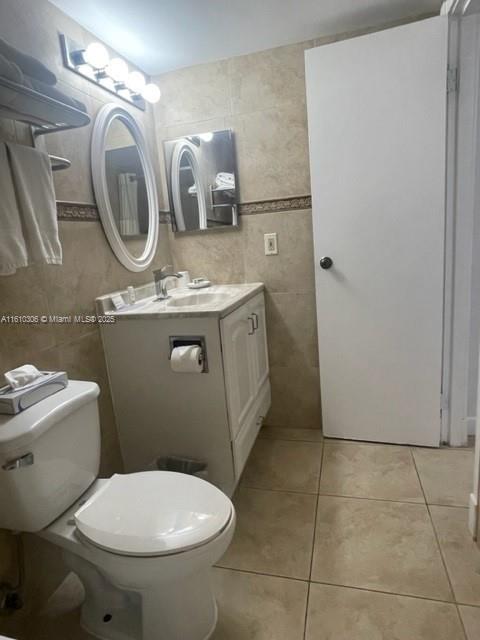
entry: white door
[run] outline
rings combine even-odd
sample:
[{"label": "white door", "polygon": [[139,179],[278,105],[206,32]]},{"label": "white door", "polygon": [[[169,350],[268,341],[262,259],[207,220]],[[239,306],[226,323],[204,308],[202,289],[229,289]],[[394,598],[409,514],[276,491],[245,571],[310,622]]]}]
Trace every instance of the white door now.
[{"label": "white door", "polygon": [[[325,434],[333,437],[439,446],[442,355],[444,217],[446,114],[447,18],[439,17],[306,51],[307,98],[313,208],[316,284],[323,422]],[[331,257],[334,266],[323,270],[318,261],[325,256]]]}]

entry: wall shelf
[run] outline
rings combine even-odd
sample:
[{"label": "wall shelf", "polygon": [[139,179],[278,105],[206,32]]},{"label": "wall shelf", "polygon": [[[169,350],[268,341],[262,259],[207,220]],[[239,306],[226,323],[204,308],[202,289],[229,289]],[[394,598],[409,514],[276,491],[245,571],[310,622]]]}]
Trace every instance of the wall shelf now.
[{"label": "wall shelf", "polygon": [[[0,118],[5,118],[15,120],[31,126],[33,138],[50,133],[64,131],[85,126],[90,123],[90,117],[86,112],[48,96],[26,86],[18,84],[0,76]],[[50,156],[53,170],[67,169],[71,165],[68,159]]]},{"label": "wall shelf", "polygon": [[89,115],[85,112],[66,104],[23,85],[18,84],[0,76],[0,117],[16,120],[32,125],[41,132],[45,133],[86,126],[90,121]]}]

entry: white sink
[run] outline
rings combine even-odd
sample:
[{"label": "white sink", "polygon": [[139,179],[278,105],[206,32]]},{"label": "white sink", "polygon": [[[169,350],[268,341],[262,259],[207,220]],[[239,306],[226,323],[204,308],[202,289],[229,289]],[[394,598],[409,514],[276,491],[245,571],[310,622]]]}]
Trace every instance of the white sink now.
[{"label": "white sink", "polygon": [[177,295],[169,299],[167,302],[167,307],[193,307],[209,305],[218,305],[226,301],[233,296],[237,292],[210,292],[206,291],[204,292],[200,292],[182,295]]},{"label": "white sink", "polygon": [[[138,302],[116,310],[112,309],[112,294],[107,294],[96,299],[98,315],[112,314],[118,317],[141,318],[153,317],[157,318],[180,317],[187,315],[194,317],[216,316],[223,317],[245,301],[263,289],[263,283],[215,285],[199,290],[193,290],[185,288],[169,290],[170,298],[163,300],[158,300],[153,282],[137,288],[136,292],[139,297]],[[121,292],[125,297],[127,292]]]}]

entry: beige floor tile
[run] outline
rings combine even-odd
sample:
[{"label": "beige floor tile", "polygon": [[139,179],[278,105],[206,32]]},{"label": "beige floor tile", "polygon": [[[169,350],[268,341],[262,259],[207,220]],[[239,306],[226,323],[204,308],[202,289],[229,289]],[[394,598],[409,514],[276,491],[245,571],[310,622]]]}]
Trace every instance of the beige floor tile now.
[{"label": "beige floor tile", "polygon": [[290,428],[285,427],[265,426],[260,431],[258,438],[261,439],[277,439],[299,441],[317,442],[323,440],[322,430],[318,429]]},{"label": "beige floor tile", "polygon": [[301,442],[267,439],[258,439],[254,446],[242,477],[242,486],[253,488],[303,492],[308,493],[318,493],[318,488],[322,455],[322,443]]},{"label": "beige floor tile", "polygon": [[480,637],[480,608],[465,606],[460,606],[459,609],[460,613],[466,632],[467,640],[478,640]]},{"label": "beige floor tile", "polygon": [[316,584],[312,584],[310,589],[307,624],[306,640],[464,640],[464,635],[455,605],[416,598],[371,592],[347,588]]},{"label": "beige floor tile", "polygon": [[315,516],[316,496],[312,495],[274,491],[267,491],[241,488],[237,491],[234,501],[237,512],[237,522],[236,531],[231,545],[218,564],[223,567],[296,578],[307,579],[309,575]]},{"label": "beige floor tile", "polygon": [[218,626],[211,640],[303,640],[304,625],[308,586],[306,582],[262,575],[258,575],[223,569],[214,569],[214,582],[219,612]]},{"label": "beige floor tile", "polygon": [[80,611],[79,610],[53,618],[43,617],[32,617],[29,621],[26,631],[24,640],[95,640],[94,636],[86,632],[80,625]]},{"label": "beige floor tile", "polygon": [[470,535],[467,524],[468,510],[454,507],[432,506],[430,510],[452,585],[457,602],[480,606],[480,551]]},{"label": "beige floor tile", "polygon": [[472,490],[473,480],[473,473],[474,451],[466,449],[436,449],[414,448],[413,453],[415,461],[428,504],[435,504],[457,506],[468,506],[469,495]]},{"label": "beige floor tile", "polygon": [[424,499],[422,489],[418,479],[410,448],[385,445],[333,443],[329,442],[325,444],[324,460],[321,477],[320,492],[327,494],[424,503]]},{"label": "beige floor tile", "polygon": [[312,580],[340,585],[365,588],[407,595],[423,596],[434,599],[451,600],[452,596],[426,506],[406,503],[324,496],[319,496]]}]

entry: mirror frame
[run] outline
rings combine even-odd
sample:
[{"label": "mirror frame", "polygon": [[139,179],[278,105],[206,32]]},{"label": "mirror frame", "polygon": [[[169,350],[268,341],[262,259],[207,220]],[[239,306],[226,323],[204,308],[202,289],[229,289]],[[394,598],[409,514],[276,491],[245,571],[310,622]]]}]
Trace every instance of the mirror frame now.
[{"label": "mirror frame", "polygon": [[[138,272],[145,270],[152,263],[157,247],[159,231],[159,212],[158,197],[154,170],[143,131],[133,116],[123,108],[113,103],[108,103],[101,108],[95,120],[92,137],[91,154],[91,163],[94,192],[102,224],[109,243],[114,253],[123,266],[131,271]],[[136,144],[145,176],[149,212],[148,213],[149,226],[145,248],[141,256],[137,258],[130,253],[121,237],[114,218],[110,202],[106,177],[106,165],[105,156],[107,135],[111,124],[115,119],[119,119],[127,128]]]},{"label": "mirror frame", "polygon": [[206,194],[203,176],[194,145],[186,139],[181,142],[178,142],[174,149],[171,164],[171,177],[170,175],[175,224],[178,231],[185,231],[185,221],[181,199],[180,186],[180,171],[181,161],[184,154],[188,155],[197,190],[197,201],[199,213],[199,230],[207,230]]}]

